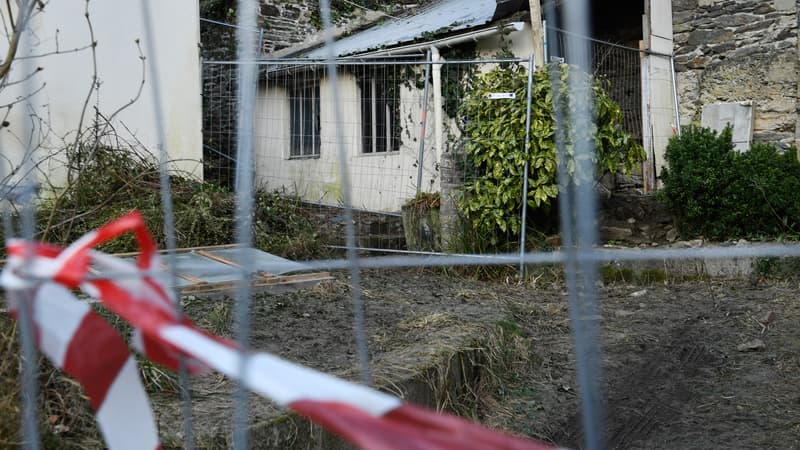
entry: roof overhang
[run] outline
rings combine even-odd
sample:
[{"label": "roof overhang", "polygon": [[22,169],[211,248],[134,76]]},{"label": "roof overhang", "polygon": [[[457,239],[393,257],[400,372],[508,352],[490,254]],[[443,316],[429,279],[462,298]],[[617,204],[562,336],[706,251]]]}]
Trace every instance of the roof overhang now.
[{"label": "roof overhang", "polygon": [[[460,37],[472,33],[477,34],[496,28],[487,26],[522,9],[528,3],[522,0],[441,0],[422,7],[419,11],[412,15],[395,18],[340,39],[333,44],[334,56],[339,57],[386,54],[400,54],[393,49],[413,47],[421,41],[430,42],[443,41],[456,37]],[[299,48],[287,49],[273,56],[318,59],[327,57],[330,50],[324,47],[322,41]],[[454,36],[458,31],[469,31]]]}]

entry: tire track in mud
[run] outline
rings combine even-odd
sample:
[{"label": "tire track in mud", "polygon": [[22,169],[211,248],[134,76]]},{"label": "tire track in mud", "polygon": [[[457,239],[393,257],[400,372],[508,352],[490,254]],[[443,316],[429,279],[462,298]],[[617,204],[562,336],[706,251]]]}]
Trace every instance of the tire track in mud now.
[{"label": "tire track in mud", "polygon": [[[608,378],[607,430],[608,448],[623,449],[642,447],[650,435],[659,428],[680,419],[684,408],[705,382],[702,369],[711,368],[718,364],[719,358],[702,343],[699,327],[695,320],[672,331],[664,343],[652,345],[638,355],[641,363],[625,373],[605,373]],[[559,434],[554,441],[573,448],[581,448],[583,441],[580,413],[575,413]]]}]

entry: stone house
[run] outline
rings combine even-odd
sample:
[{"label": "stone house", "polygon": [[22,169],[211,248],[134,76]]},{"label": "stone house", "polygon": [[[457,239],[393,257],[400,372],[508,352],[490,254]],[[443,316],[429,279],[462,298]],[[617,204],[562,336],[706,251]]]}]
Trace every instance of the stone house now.
[{"label": "stone house", "polygon": [[[656,55],[644,56],[642,62],[642,96],[644,144],[649,157],[643,168],[646,190],[657,188],[659,175],[664,164],[663,156],[668,140],[678,129],[677,125],[701,124],[721,131],[728,124],[733,125],[736,147],[745,151],[753,140],[775,143],[784,148],[797,144],[800,137],[800,105],[798,101],[798,84],[800,80],[800,59],[797,36],[800,8],[795,0],[645,0],[642,48],[661,54],[673,55],[670,59]],[[676,106],[669,105],[671,95]]]},{"label": "stone house", "polygon": [[[593,71],[613,79],[611,94],[623,107],[631,133],[642,141],[649,156],[642,169],[645,191],[657,189],[666,144],[682,125],[701,122],[719,129],[730,122],[747,143],[750,138],[789,147],[800,139],[800,117],[797,99],[800,77],[797,33],[799,6],[791,0],[619,0],[612,9],[597,1],[592,2]],[[341,187],[335,129],[341,125],[355,207],[394,212],[415,193],[418,168],[419,137],[424,136],[427,148],[422,165],[422,190],[438,192],[444,183],[458,182],[457,175],[449,174],[448,144],[454,132],[451,120],[442,110],[448,99],[434,73],[431,94],[425,102],[419,85],[387,88],[387,69],[357,67],[341,72],[337,85],[346,122],[335,124],[331,87],[322,66],[304,63],[287,70],[288,62],[325,56],[302,24],[293,28],[287,24],[313,14],[301,1],[290,8],[277,1],[264,0],[265,23],[275,15],[272,28],[277,40],[265,41],[269,61],[261,84],[256,122],[256,177],[271,186],[288,188],[311,201],[337,203]],[[440,0],[419,8],[404,21],[383,17],[371,28],[352,31],[337,42],[336,55],[341,58],[376,56],[408,60],[414,53],[419,58],[427,51],[474,44],[475,56],[493,56],[501,45],[497,25],[505,27],[513,55],[524,58],[534,52],[537,64],[556,56],[570,60],[570,36],[561,29],[566,2],[548,1]],[[423,131],[420,125],[424,109],[432,115]],[[392,100],[386,101],[378,92],[392,92]],[[361,25],[375,18],[363,16]]]},{"label": "stone house", "polygon": [[[421,8],[413,14],[388,20],[338,40],[334,49],[341,63],[336,83],[331,82],[321,61],[325,50],[319,42],[284,48],[265,59],[257,99],[255,126],[255,172],[257,181],[270,187],[286,189],[311,202],[334,205],[341,202],[339,140],[344,145],[353,205],[359,209],[395,212],[420,189],[426,192],[440,192],[442,177],[442,158],[457,131],[453,118],[446,113],[448,97],[442,80],[468,67],[432,63],[427,98],[424,86],[426,53],[430,50],[433,61],[442,61],[452,50],[467,47],[474,58],[493,55],[499,50],[501,33],[513,54],[526,58],[531,54],[530,23],[513,17],[527,6],[524,1],[468,0],[443,0]],[[334,101],[334,87],[337,91],[338,102]]]}]

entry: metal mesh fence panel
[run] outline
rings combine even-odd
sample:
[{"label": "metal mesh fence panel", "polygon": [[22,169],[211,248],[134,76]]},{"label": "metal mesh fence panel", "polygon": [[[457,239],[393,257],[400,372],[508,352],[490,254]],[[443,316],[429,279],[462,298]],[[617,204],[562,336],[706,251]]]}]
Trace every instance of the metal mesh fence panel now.
[{"label": "metal mesh fence panel", "polygon": [[[598,292],[598,264],[611,261],[659,261],[800,256],[800,246],[789,244],[676,248],[606,249],[597,247],[597,213],[593,188],[592,141],[570,142],[573,154],[567,152],[571,135],[557,129],[560,216],[563,245],[556,251],[515,251],[521,237],[508,231],[504,244],[487,255],[474,251],[443,254],[454,250],[434,236],[435,222],[410,221],[405,213],[410,200],[424,201],[424,194],[440,193],[441,215],[461,219],[456,195],[481,175],[475,172],[466,149],[482,136],[464,134],[462,108],[472,77],[498,64],[528,64],[527,60],[429,61],[414,59],[249,60],[260,44],[240,33],[237,61],[207,61],[203,63],[205,178],[237,193],[236,242],[247,249],[253,246],[251,222],[254,189],[276,190],[299,200],[319,219],[335,229],[330,245],[347,248],[347,258],[309,260],[307,269],[346,270],[353,311],[353,328],[363,384],[371,383],[360,275],[365,268],[481,266],[562,264],[569,303],[569,322],[572,332],[585,448],[597,449],[606,447],[605,379],[602,374],[601,314]],[[637,79],[644,72],[636,62],[640,54],[565,36],[558,44],[569,62],[609,78],[612,95],[632,117],[636,115]],[[22,432],[28,448],[38,448],[34,340],[26,309],[22,307]],[[4,235],[33,241],[35,234],[35,195],[20,196],[2,189]],[[248,349],[250,335],[252,259],[244,255],[236,280],[238,284],[235,330],[241,348]],[[574,81],[568,87],[576,97],[574,108],[555,110],[557,123],[587,128],[592,126],[590,89]],[[248,448],[249,419],[247,394],[242,384],[233,398],[233,445],[238,448]],[[577,35],[586,34],[588,10],[586,1],[568,2],[567,28]],[[164,152],[160,160],[162,201],[169,235],[174,221]],[[639,125],[640,117],[624,124],[633,133],[644,127],[643,142],[670,138],[663,129]],[[182,412],[185,421],[184,446],[192,447],[191,399],[184,398],[188,405]],[[652,83],[673,83],[662,61],[646,78]],[[255,1],[241,1],[241,22],[254,24]],[[407,251],[403,255],[371,256],[356,251],[368,249]],[[329,2],[320,1],[324,29],[331,29]],[[17,274],[32,286],[43,281],[27,270]],[[250,356],[229,363],[245,372]],[[10,206],[19,207],[21,221],[12,224]],[[454,233],[470,233],[470,225],[460,222]],[[167,238],[169,252],[174,251],[174,238]],[[561,94],[553,83],[556,104]],[[125,280],[112,272],[107,279]],[[157,97],[155,115],[162,115]],[[661,105],[665,116],[675,112]],[[505,145],[525,146],[516,140]],[[439,216],[440,226],[450,219]],[[27,299],[14,299],[24,306]]]},{"label": "metal mesh fence panel", "polygon": [[[480,177],[465,151],[474,138],[462,132],[467,119],[461,107],[473,76],[501,63],[527,65],[526,60],[486,60],[427,63],[423,60],[404,58],[336,60],[338,76],[336,87],[331,84],[320,61],[288,60],[259,61],[259,82],[256,96],[255,129],[255,180],[260,189],[279,191],[302,200],[319,219],[341,225],[342,188],[338,173],[339,162],[336,147],[341,139],[346,150],[359,247],[370,249],[442,252],[465,251],[433,231],[444,220],[449,232],[461,238],[469,230],[459,205],[465,187]],[[203,64],[204,110],[205,179],[229,188],[233,187],[235,129],[233,120],[236,64],[219,61],[208,61]],[[339,91],[343,112],[341,119],[333,116],[332,88]],[[503,245],[509,250],[519,244],[519,232],[507,231]],[[432,218],[415,214],[414,206],[425,210],[436,209],[440,215]],[[509,144],[524,148],[524,139]],[[330,245],[342,245],[344,240],[334,240]],[[337,126],[342,128],[342,136],[337,135]],[[513,101],[525,102],[524,96]]]},{"label": "metal mesh fence panel", "polygon": [[623,113],[625,131],[637,140],[642,141],[642,127],[641,58],[645,55],[642,51],[628,47],[573,34],[560,29],[553,31],[552,51],[554,55],[559,55],[568,63],[572,63],[580,56],[580,52],[588,49],[591,53],[590,64],[590,69],[594,76],[606,80],[608,93],[620,107]]}]

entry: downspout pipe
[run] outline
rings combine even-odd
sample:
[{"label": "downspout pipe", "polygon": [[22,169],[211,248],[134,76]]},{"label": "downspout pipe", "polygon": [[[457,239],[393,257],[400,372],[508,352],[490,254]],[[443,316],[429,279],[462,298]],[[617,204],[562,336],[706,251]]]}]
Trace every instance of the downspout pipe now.
[{"label": "downspout pipe", "polygon": [[675,111],[675,118],[676,122],[675,127],[677,136],[680,137],[682,133],[681,132],[680,114],[679,105],[679,99],[677,85],[677,76],[675,66],[675,58],[674,53],[670,59],[671,69],[671,73],[673,94],[673,98]]}]

